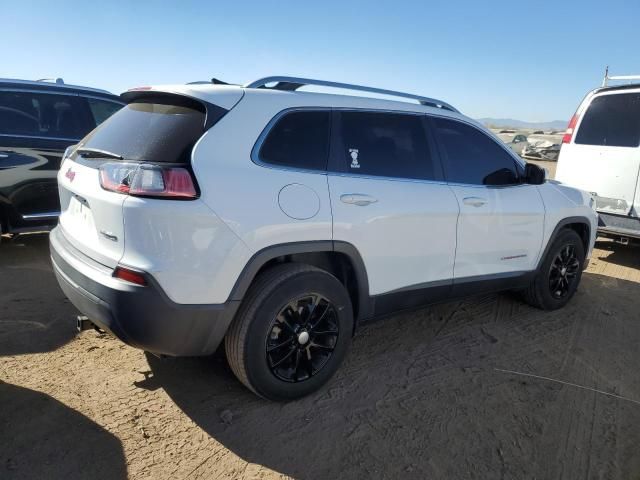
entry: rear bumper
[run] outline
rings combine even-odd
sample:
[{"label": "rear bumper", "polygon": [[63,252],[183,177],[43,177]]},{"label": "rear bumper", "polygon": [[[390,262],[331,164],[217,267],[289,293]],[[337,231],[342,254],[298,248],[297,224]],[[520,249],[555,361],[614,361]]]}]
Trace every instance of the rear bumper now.
[{"label": "rear bumper", "polygon": [[214,352],[222,340],[239,306],[239,301],[230,301],[224,304],[208,305],[192,305],[178,304],[170,300],[151,276],[147,276],[148,286],[138,286],[112,277],[112,270],[87,257],[77,250],[66,239],[58,226],[50,233],[50,245],[53,268],[61,289],[76,308],[98,326],[110,332],[127,344],[153,353],[175,356],[193,356],[208,355]]},{"label": "rear bumper", "polygon": [[628,216],[617,215],[599,212],[598,227],[598,232],[605,235],[628,237],[640,239],[640,218]]}]

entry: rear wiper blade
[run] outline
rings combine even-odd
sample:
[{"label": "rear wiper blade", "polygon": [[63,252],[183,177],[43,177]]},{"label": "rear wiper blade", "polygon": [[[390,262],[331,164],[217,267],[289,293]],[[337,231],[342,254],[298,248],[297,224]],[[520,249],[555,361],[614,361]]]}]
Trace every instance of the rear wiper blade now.
[{"label": "rear wiper blade", "polygon": [[80,155],[85,158],[109,158],[121,160],[125,159],[121,155],[101,149],[85,147],[77,148],[76,152]]}]

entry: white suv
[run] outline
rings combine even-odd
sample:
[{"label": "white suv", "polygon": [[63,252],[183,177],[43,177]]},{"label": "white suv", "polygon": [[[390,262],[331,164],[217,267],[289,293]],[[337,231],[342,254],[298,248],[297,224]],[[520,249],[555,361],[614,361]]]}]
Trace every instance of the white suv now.
[{"label": "white suv", "polygon": [[[539,166],[526,165],[485,128],[442,101],[379,89],[288,77],[271,77],[242,86],[212,84],[143,87],[122,94],[128,104],[67,152],[58,177],[62,209],[60,224],[50,235],[53,266],[64,293],[91,321],[131,345],[158,354],[177,356],[212,354],[223,340],[231,369],[245,385],[259,395],[274,400],[294,399],[316,390],[330,378],[343,360],[357,325],[374,317],[455,297],[502,290],[521,290],[529,303],[546,310],[562,307],[573,296],[593,247],[597,224],[590,194],[546,180]],[[306,85],[358,90],[413,100],[417,102],[296,91]]]}]

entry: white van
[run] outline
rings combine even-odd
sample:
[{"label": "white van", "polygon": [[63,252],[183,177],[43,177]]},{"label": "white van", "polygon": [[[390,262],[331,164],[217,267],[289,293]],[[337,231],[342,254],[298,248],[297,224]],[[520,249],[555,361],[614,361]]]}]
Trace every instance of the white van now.
[{"label": "white van", "polygon": [[604,86],[588,93],[571,119],[563,139],[556,174],[556,180],[592,193],[596,199],[596,207],[599,214],[599,234],[619,240],[626,244],[631,238],[640,239],[640,83],[607,87],[607,80],[640,80],[640,76],[612,77],[605,76]]}]

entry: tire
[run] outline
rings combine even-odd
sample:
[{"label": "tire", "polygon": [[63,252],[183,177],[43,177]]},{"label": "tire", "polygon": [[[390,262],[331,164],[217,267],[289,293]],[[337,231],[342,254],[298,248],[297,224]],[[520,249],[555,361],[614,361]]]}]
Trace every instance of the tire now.
[{"label": "tire", "polygon": [[228,362],[236,377],[248,388],[261,397],[276,401],[288,401],[305,396],[319,389],[330,379],[342,362],[350,345],[354,325],[352,304],[345,288],[335,277],[327,272],[305,264],[290,263],[271,268],[258,276],[249,290],[225,338],[225,350]]},{"label": "tire", "polygon": [[556,310],[566,305],[574,295],[580,282],[585,258],[584,246],[580,237],[574,230],[564,229],[557,235],[543,260],[533,281],[523,292],[524,300],[530,305],[545,310]]}]

